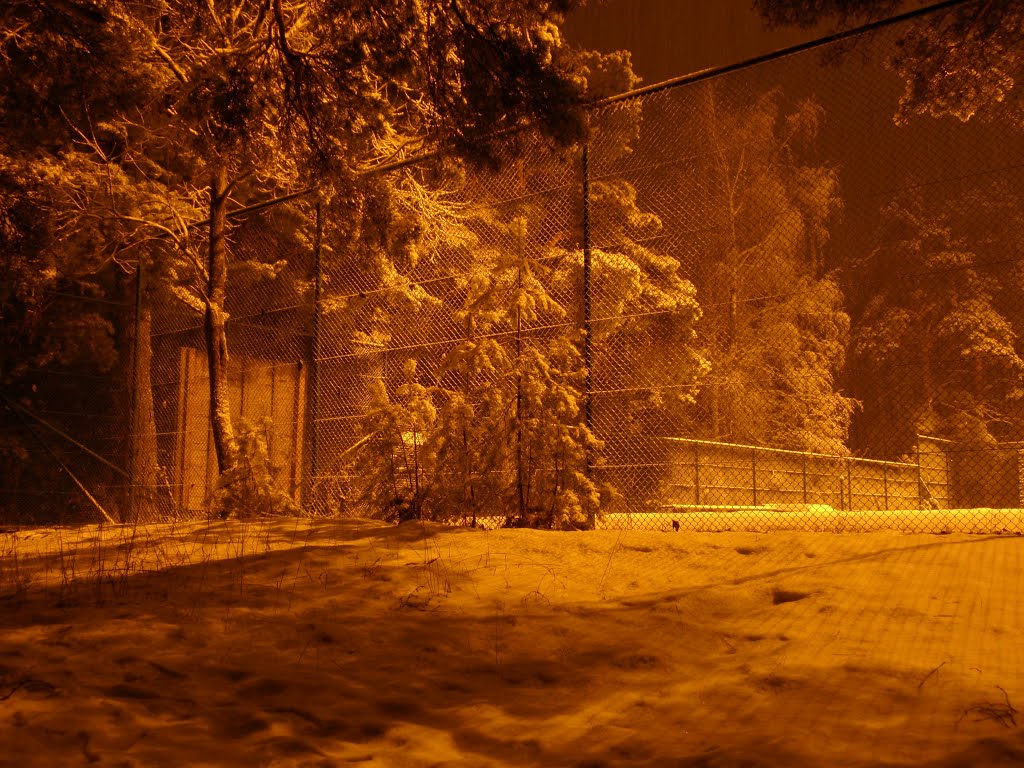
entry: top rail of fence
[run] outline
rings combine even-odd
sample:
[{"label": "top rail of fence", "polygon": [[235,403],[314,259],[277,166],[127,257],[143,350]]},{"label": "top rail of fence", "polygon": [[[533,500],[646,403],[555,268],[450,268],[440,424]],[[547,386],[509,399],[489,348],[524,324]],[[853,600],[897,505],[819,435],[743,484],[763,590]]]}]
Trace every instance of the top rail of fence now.
[{"label": "top rail of fence", "polygon": [[731,64],[713,67],[669,79],[595,101],[590,106],[596,108],[715,78],[737,71],[830,45],[962,5],[972,0],[943,0],[943,1],[811,40],[778,49]]},{"label": "top rail of fence", "polygon": [[780,449],[768,447],[680,437],[663,437],[664,441],[698,445],[705,445],[711,447],[761,452],[785,455],[795,455],[818,459],[829,459],[901,467],[915,467],[918,465],[905,462],[897,462],[836,454],[828,454],[809,451],[800,451],[788,449]]}]

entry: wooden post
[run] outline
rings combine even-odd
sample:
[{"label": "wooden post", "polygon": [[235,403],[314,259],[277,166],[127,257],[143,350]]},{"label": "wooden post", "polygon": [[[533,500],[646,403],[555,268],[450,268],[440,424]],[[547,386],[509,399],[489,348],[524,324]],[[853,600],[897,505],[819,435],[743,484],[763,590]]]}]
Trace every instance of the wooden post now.
[{"label": "wooden post", "polygon": [[[522,309],[521,302],[517,301],[515,311],[516,390],[515,405],[515,425],[517,508],[517,521],[520,525],[525,519],[527,502],[524,477],[523,424],[522,372],[523,368],[522,333]],[[525,221],[517,218],[516,225],[518,240],[517,295],[521,295],[523,280],[523,261],[524,257]]]}]

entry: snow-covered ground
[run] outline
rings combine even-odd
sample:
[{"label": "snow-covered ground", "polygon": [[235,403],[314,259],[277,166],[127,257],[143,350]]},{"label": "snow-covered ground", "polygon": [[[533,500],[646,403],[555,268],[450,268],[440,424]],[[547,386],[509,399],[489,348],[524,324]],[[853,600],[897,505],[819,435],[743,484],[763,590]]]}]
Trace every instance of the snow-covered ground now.
[{"label": "snow-covered ground", "polygon": [[805,531],[843,533],[891,530],[907,532],[954,533],[1024,533],[1024,509],[968,509],[849,511],[837,510],[827,505],[807,504],[791,504],[754,507],[703,508],[681,507],[660,512],[641,514],[608,514],[598,523],[601,528],[624,529],[672,530],[675,522],[681,530],[706,531],[743,531],[758,532],[781,531]]},{"label": "snow-covered ground", "polygon": [[555,766],[976,766],[1024,764],[1024,642],[1024,538],[1015,535],[771,532],[469,530],[417,523],[389,526],[370,521],[280,520],[0,532],[0,765],[21,766]]}]

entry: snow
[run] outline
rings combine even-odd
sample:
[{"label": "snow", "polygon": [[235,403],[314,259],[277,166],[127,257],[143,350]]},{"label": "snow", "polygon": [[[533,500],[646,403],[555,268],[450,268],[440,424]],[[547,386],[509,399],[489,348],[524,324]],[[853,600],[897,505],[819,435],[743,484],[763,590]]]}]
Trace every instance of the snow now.
[{"label": "snow", "polygon": [[756,532],[471,530],[415,522],[392,527],[368,520],[281,520],[35,529],[0,532],[0,765],[25,766],[504,766],[1014,766],[1024,763],[1024,736],[1015,707],[1024,702],[1024,604],[1021,593],[1024,537],[1002,534]]},{"label": "snow", "polygon": [[618,513],[605,516],[598,527],[655,530],[665,531],[673,529],[673,521],[683,530],[768,532],[773,531],[806,531],[840,533],[895,530],[907,533],[921,532],[940,533],[1024,533],[1024,509],[966,509],[849,511],[839,510],[823,504],[791,504],[750,507],[681,507],[667,512],[634,514]]}]

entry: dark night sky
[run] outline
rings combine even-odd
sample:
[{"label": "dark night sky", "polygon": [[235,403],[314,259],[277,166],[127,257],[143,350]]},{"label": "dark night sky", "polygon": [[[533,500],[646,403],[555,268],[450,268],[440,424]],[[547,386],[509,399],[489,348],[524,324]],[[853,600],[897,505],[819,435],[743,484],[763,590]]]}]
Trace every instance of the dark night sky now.
[{"label": "dark night sky", "polygon": [[[565,34],[572,42],[604,52],[625,49],[632,51],[634,68],[646,85],[707,68],[729,64],[819,37],[831,30],[827,24],[808,30],[789,28],[766,31],[759,15],[752,8],[752,0],[590,0],[587,6],[574,14],[565,26]],[[925,0],[909,0],[904,4],[907,9],[925,4]]]},{"label": "dark night sky", "polygon": [[569,19],[565,29],[566,36],[575,43],[605,52],[626,48],[632,52],[635,71],[649,84],[710,67],[728,64],[820,36],[813,31],[790,29],[767,31],[748,0],[592,0],[589,4]]},{"label": "dark night sky", "polygon": [[[649,84],[708,68],[736,62],[822,36],[832,29],[826,24],[814,29],[767,30],[748,0],[593,0],[570,19],[564,31],[569,41],[604,52],[625,49],[632,51],[634,70]],[[823,78],[819,69],[820,57],[804,55],[796,60],[782,61],[728,79],[753,79],[764,89],[780,83],[791,97],[814,94],[822,101],[829,115],[824,141],[829,159],[841,166],[852,164],[848,152],[859,155],[859,138],[882,143],[875,155],[879,160],[899,153],[897,135],[892,129],[891,119],[899,83],[878,70],[871,74],[876,83],[870,87],[844,67]],[[886,186],[888,173],[864,173],[863,159],[857,157],[858,178],[846,178],[846,192],[860,195]],[[882,79],[887,80],[885,105],[879,106],[879,88]],[[827,86],[835,75],[835,88]]]},{"label": "dark night sky", "polygon": [[[781,84],[789,96],[813,95],[825,106],[826,118],[820,146],[825,156],[843,171],[846,199],[886,194],[892,190],[1000,166],[1006,159],[1000,156],[1000,126],[975,120],[965,125],[952,118],[919,118],[903,129],[894,127],[892,120],[903,85],[893,73],[882,67],[876,58],[870,63],[854,53],[823,67],[819,54],[806,54],[759,67],[734,77],[765,87]],[[827,22],[814,29],[767,30],[749,0],[592,0],[568,20],[564,34],[574,43],[606,52],[625,48],[632,52],[634,69],[647,85],[706,68],[730,64],[819,37],[833,30]],[[930,4],[935,0],[904,0],[904,11]]]}]

